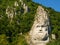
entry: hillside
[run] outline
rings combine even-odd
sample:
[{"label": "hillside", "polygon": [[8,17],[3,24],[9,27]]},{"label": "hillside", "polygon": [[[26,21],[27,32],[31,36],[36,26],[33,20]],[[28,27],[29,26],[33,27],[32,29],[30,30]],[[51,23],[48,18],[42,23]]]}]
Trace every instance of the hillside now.
[{"label": "hillside", "polygon": [[[43,24],[43,23],[45,20],[44,19],[48,20],[48,19],[50,20],[46,23],[51,27],[51,29],[48,36],[49,38],[50,39],[48,44],[46,45],[60,45],[59,41],[60,43],[60,34],[59,36],[60,32],[60,15],[59,17],[60,13],[60,12],[58,12],[54,11],[54,9],[42,6],[42,5],[32,2],[32,0],[0,0],[0,45],[28,45],[30,44],[26,41],[29,40],[25,38],[30,37],[31,37],[30,34],[30,32],[34,26],[32,26],[36,24],[34,23],[36,19],[34,18],[36,18],[41,22],[38,24]],[[51,36],[53,34],[54,34],[56,38],[57,39],[52,39]],[[39,6],[43,8],[41,12],[41,8],[38,9]],[[46,18],[44,17],[45,13],[48,17]],[[39,16],[40,14],[41,16],[41,17]],[[43,17],[45,18],[43,19],[42,16]],[[42,38],[44,36],[43,34]],[[36,22],[38,22],[37,20]],[[49,21],[49,25],[48,23]],[[37,11],[38,10],[40,11]],[[42,22],[41,20],[42,19]],[[34,33],[33,34],[34,36]]]}]

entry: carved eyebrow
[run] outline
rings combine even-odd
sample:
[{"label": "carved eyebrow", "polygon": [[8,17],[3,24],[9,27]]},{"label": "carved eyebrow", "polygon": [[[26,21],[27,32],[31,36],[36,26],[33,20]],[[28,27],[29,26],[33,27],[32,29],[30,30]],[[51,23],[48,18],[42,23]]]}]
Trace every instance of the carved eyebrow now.
[{"label": "carved eyebrow", "polygon": [[45,27],[50,25],[41,25],[41,27]]},{"label": "carved eyebrow", "polygon": [[46,27],[48,25],[41,25],[41,27]]},{"label": "carved eyebrow", "polygon": [[35,27],[45,27],[49,25],[47,25],[38,25]]},{"label": "carved eyebrow", "polygon": [[41,27],[45,27],[45,25],[41,25]]},{"label": "carved eyebrow", "polygon": [[39,27],[45,27],[45,25],[40,25],[42,26],[38,25],[36,26]]}]

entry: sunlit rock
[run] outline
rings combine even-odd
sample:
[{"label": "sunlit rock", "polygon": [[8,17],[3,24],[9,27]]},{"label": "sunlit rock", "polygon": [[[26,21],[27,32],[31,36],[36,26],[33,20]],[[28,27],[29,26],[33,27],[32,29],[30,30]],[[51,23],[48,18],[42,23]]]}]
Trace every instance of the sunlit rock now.
[{"label": "sunlit rock", "polygon": [[14,6],[19,6],[17,1],[15,1]]},{"label": "sunlit rock", "polygon": [[8,18],[10,18],[10,21],[12,21],[14,13],[13,8],[12,8],[8,6],[6,9],[6,13]]},{"label": "sunlit rock", "polygon": [[56,38],[55,34],[52,34],[52,39],[56,39]]},{"label": "sunlit rock", "polygon": [[47,14],[46,10],[45,12],[44,9],[40,6],[38,6],[37,13],[36,12],[35,20],[30,32],[30,45],[47,45],[45,44],[49,42],[49,36],[48,32],[49,28],[49,20]]}]

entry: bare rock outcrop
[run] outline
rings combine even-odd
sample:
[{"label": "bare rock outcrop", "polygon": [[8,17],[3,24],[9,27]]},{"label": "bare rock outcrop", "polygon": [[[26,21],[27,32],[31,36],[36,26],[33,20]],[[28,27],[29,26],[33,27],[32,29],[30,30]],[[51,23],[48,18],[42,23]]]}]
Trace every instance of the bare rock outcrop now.
[{"label": "bare rock outcrop", "polygon": [[[17,15],[17,12],[21,13],[21,12],[24,12],[22,14],[26,14],[28,12],[28,6],[23,2],[23,0],[19,0],[19,2],[15,1],[14,4],[15,7],[11,6],[8,5],[6,9],[6,14],[7,14],[7,16],[10,20],[11,23],[13,19],[13,17]],[[17,11],[16,7],[19,7],[20,9]],[[21,5],[18,4],[21,3]],[[21,6],[21,9],[20,6]],[[23,9],[22,8],[23,8]],[[23,10],[23,11],[22,11]]]},{"label": "bare rock outcrop", "polygon": [[30,45],[46,45],[49,41],[49,33],[48,32],[50,27],[49,26],[49,20],[47,12],[46,12],[42,6],[38,6],[36,15],[35,16],[35,20],[33,25],[31,29],[29,34],[30,36]]}]

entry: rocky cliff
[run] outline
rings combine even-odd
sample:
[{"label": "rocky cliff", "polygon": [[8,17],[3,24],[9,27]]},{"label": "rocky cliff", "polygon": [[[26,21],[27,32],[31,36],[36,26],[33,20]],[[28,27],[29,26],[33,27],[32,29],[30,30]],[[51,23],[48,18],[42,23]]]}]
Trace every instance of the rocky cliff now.
[{"label": "rocky cliff", "polygon": [[[29,36],[31,40],[28,40],[31,42],[30,45],[47,45],[45,44],[49,42],[49,33],[47,32],[51,29],[49,29],[50,27],[48,15],[48,11],[47,13],[42,6],[38,6],[36,10],[36,13],[34,17],[34,19],[35,17],[34,22],[30,31],[30,35],[29,33],[30,36]],[[11,19],[10,23],[13,19],[13,15],[16,15],[17,15],[15,11],[15,14],[14,13],[14,9],[15,9],[16,12],[16,9],[17,8],[10,9],[11,11],[10,13],[9,8],[11,7],[7,7],[6,12],[6,13],[8,16],[8,18],[12,18]],[[20,1],[21,4],[20,7],[21,5],[24,10],[23,13],[24,14],[28,13],[28,6],[21,0]],[[17,1],[15,1],[14,6],[18,7],[19,5]],[[33,12],[33,11],[32,10],[32,12]]]},{"label": "rocky cliff", "polygon": [[31,44],[29,45],[47,45],[45,44],[49,42],[49,33],[48,32],[50,29],[49,30],[50,26],[49,21],[48,14],[44,9],[42,6],[38,6],[35,16],[35,20],[32,27],[30,31],[30,40]]},{"label": "rocky cliff", "polygon": [[[50,36],[51,27],[53,31],[52,30],[53,34],[55,34],[57,34],[55,35],[54,36],[53,38],[56,39],[56,37],[55,36],[57,35],[57,36],[58,38],[59,36],[58,37],[59,33],[59,31],[58,31],[60,28],[58,28],[60,25],[59,20],[60,22],[59,15],[60,13],[54,11],[53,9],[45,7],[39,4],[32,2],[32,0],[1,0],[1,1],[0,5],[1,3],[0,8],[0,45],[47,45],[45,44],[50,43],[48,42],[52,40],[50,37]],[[57,31],[58,33],[56,33]],[[57,17],[59,18],[56,18]]]}]

